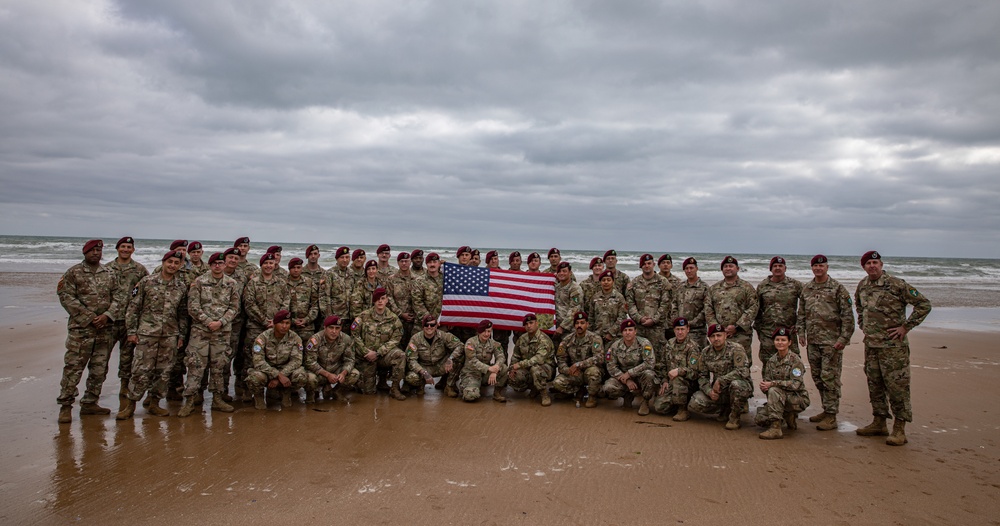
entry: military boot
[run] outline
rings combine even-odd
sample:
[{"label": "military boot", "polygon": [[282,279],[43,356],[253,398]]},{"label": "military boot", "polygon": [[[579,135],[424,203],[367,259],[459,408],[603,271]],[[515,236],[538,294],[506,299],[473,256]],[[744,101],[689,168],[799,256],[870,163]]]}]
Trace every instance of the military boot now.
[{"label": "military boot", "polygon": [[642,396],[640,406],[638,410],[638,416],[644,416],[648,415],[650,411],[648,401],[645,397]]},{"label": "military boot", "polygon": [[267,410],[267,405],[263,388],[259,391],[252,393],[252,398],[254,402],[256,410]]},{"label": "military boot", "polygon": [[72,422],[72,405],[62,405],[59,410],[58,423],[63,424],[67,424]]},{"label": "military boot", "polygon": [[784,413],[784,420],[789,430],[797,430],[797,414],[789,411]]},{"label": "military boot", "polygon": [[397,382],[393,381],[390,385],[391,385],[389,392],[390,396],[396,400],[403,401],[401,400],[406,400],[407,397],[401,392]]},{"label": "military boot", "polygon": [[237,381],[234,390],[234,400],[241,402],[246,402],[245,389],[241,382]]},{"label": "military boot", "polygon": [[826,414],[828,413],[822,412],[817,414],[810,417],[809,418],[809,422],[813,423],[817,423],[822,421],[826,419]]},{"label": "military boot", "polygon": [[445,389],[445,395],[448,397],[452,398],[456,398],[458,397],[458,393],[451,385],[447,385]]},{"label": "military boot", "polygon": [[178,417],[187,417],[191,415],[194,409],[194,398],[190,396],[185,397],[182,405],[177,414]]},{"label": "military boot", "polygon": [[197,406],[202,406],[204,403],[204,395],[203,391],[199,390],[193,397],[193,404]]},{"label": "military boot", "polygon": [[234,412],[234,407],[225,401],[224,397],[218,393],[214,393],[211,406],[211,410],[223,412],[230,413]]},{"label": "military boot", "polygon": [[742,413],[741,407],[735,407],[730,411],[727,423],[725,425],[725,429],[730,430],[736,430],[740,428],[740,416]]},{"label": "military boot", "polygon": [[816,429],[823,431],[836,430],[838,427],[838,425],[835,414],[825,413],[827,417],[816,425]]},{"label": "military boot", "polygon": [[728,421],[731,410],[730,406],[726,405],[722,407],[719,413],[716,417],[716,421],[721,422],[726,422]]},{"label": "military boot", "polygon": [[133,417],[135,410],[136,402],[129,399],[123,409],[116,414],[116,420],[125,420],[130,419]]},{"label": "military boot", "polygon": [[315,390],[310,389],[306,389],[306,396],[305,403],[310,404],[315,403],[316,401],[316,395]]},{"label": "military boot", "polygon": [[123,410],[127,404],[128,398],[127,396],[128,392],[128,381],[124,379],[121,383],[119,394],[119,412]]},{"label": "military boot", "polygon": [[80,405],[80,415],[107,415],[111,413],[110,409],[99,406],[97,403],[88,403]]},{"label": "military boot", "polygon": [[166,395],[167,400],[172,401],[180,401],[184,399],[177,387],[172,385],[167,391],[167,397]]},{"label": "military boot", "polygon": [[631,409],[634,399],[634,395],[632,393],[628,393],[623,396],[623,403],[622,407],[626,410]]},{"label": "military boot", "polygon": [[503,393],[506,388],[494,388],[493,401],[501,403],[506,403],[507,399],[505,397]]},{"label": "military boot", "polygon": [[682,406],[677,410],[677,412],[672,418],[673,421],[678,422],[682,422],[687,421],[690,417],[689,413],[686,407]]},{"label": "military boot", "polygon": [[552,403],[551,397],[548,389],[546,389],[541,391],[541,401],[540,399],[541,406],[547,407],[551,405]]},{"label": "military boot", "polygon": [[901,446],[907,443],[908,441],[905,434],[905,428],[906,422],[896,417],[891,435],[886,440],[886,445]]},{"label": "military boot", "polygon": [[150,399],[150,405],[147,410],[149,414],[162,417],[169,416],[169,411],[159,406],[160,398],[151,396]]},{"label": "military boot", "polygon": [[595,408],[597,405],[597,394],[595,393],[591,394],[589,392],[586,401],[584,405],[587,408]]},{"label": "military boot", "polygon": [[287,389],[281,389],[281,406],[285,408],[289,408],[292,404],[291,399],[291,394],[292,394],[290,389],[286,388]]},{"label": "military boot", "polygon": [[760,439],[768,440],[779,439],[783,438],[783,434],[781,428],[781,420],[774,420],[770,425],[769,429],[764,431],[759,434]]},{"label": "military boot", "polygon": [[889,434],[886,424],[885,418],[880,416],[875,416],[872,423],[862,428],[856,429],[856,434],[860,436],[888,436]]}]

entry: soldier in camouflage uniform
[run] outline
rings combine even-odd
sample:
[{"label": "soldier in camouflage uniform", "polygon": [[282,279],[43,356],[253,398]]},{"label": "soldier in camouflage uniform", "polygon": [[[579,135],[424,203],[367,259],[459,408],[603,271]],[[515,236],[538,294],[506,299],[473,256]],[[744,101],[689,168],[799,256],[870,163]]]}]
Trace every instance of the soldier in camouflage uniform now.
[{"label": "soldier in camouflage uniform", "polygon": [[[187,254],[188,240],[175,240],[170,245],[168,251],[175,251],[181,254],[183,261],[177,275],[187,287],[193,282],[194,276],[192,272],[192,266]],[[162,264],[153,269],[152,274],[159,274],[162,270]]]},{"label": "soldier in camouflage uniform", "polygon": [[[336,263],[327,271],[328,275],[336,275],[344,279],[349,283],[353,283],[351,265],[351,252],[348,246],[340,246],[335,252],[335,257]],[[341,319],[346,319],[342,315]]]},{"label": "soldier in camouflage uniform", "polygon": [[[778,326],[787,327],[793,330],[797,325],[797,318],[798,300],[802,290],[802,283],[786,275],[786,262],[782,256],[774,256],[770,262],[771,275],[760,282],[756,289],[758,301],[758,311],[753,327],[757,334],[760,343],[758,354],[762,365],[766,364],[775,351],[771,335]],[[798,354],[797,341],[794,336],[790,346],[793,353]]]},{"label": "soldier in camouflage uniform", "polygon": [[306,403],[315,403],[317,390],[323,389],[325,400],[338,400],[343,389],[353,387],[361,377],[359,371],[354,368],[355,358],[355,351],[352,337],[342,333],[342,326],[340,318],[334,314],[324,319],[324,329],[314,334],[305,344],[304,366],[307,373]]},{"label": "soldier in camouflage uniform", "polygon": [[508,259],[509,265],[508,269],[514,271],[522,271],[521,264],[522,266],[522,257],[519,251],[514,251],[509,254]]},{"label": "soldier in camouflage uniform", "polygon": [[[900,446],[906,443],[905,424],[912,421],[910,397],[910,365],[907,333],[922,322],[931,311],[931,302],[913,287],[901,279],[884,272],[880,253],[870,250],[862,256],[861,263],[868,276],[859,282],[855,295],[855,302],[858,315],[858,327],[864,332],[865,356],[865,371],[874,418],[871,424],[856,431],[860,436],[883,436],[887,435],[886,420],[890,415],[894,418],[893,432],[885,442],[890,445]],[[906,317],[906,305],[913,305],[912,313]]]},{"label": "soldier in camouflage uniform", "polygon": [[351,259],[352,264],[349,268],[350,276],[350,282],[353,284],[366,277],[366,252],[362,249],[357,249],[352,252]]},{"label": "soldier in camouflage uniform", "polygon": [[[246,318],[243,308],[243,299],[249,278],[239,267],[240,257],[240,252],[238,248],[232,247],[223,251],[223,257],[225,264],[223,271],[226,276],[235,280],[240,297],[240,306],[236,315],[233,319],[230,334],[230,354],[229,363],[223,368],[223,399],[227,402],[231,402],[232,398],[228,395],[228,388],[232,374],[231,369],[238,372],[246,369],[243,351],[246,328]],[[238,380],[235,384],[237,397],[242,401],[248,399],[242,376],[237,375]]]},{"label": "soldier in camouflage uniform", "polygon": [[438,254],[433,252],[426,256],[426,274],[414,284],[411,293],[411,300],[415,316],[421,319],[427,316],[431,316],[436,320],[440,317],[443,295],[443,276],[440,270],[441,262]]},{"label": "soldier in camouflage uniform", "polygon": [[[272,254],[274,257],[275,262],[274,275],[281,280],[287,281],[289,277],[289,272],[281,266],[282,254],[283,247],[277,245],[269,246],[266,252]],[[293,319],[293,331],[295,326]]]},{"label": "soldier in camouflage uniform", "polygon": [[636,323],[631,319],[626,319],[620,324],[622,338],[617,340],[607,349],[605,356],[606,365],[610,378],[603,384],[602,393],[612,401],[623,396],[623,409],[631,409],[634,396],[640,396],[641,402],[638,414],[644,416],[649,414],[649,402],[653,397],[656,387],[656,379],[654,371],[655,359],[652,346],[648,339],[637,336]]},{"label": "soldier in camouflage uniform", "polygon": [[617,255],[616,251],[612,249],[605,252],[603,259],[607,272],[608,271],[612,272],[614,279],[614,288],[624,296],[625,296],[630,279],[625,273],[617,269]]},{"label": "soldier in camouflage uniform", "polygon": [[324,282],[320,285],[319,294],[319,309],[324,318],[334,315],[342,319],[348,319],[351,311],[350,306],[350,299],[353,288],[353,285],[349,277],[345,277],[345,273],[339,271],[340,266],[338,261],[338,266],[328,272]]},{"label": "soldier in camouflage uniform", "polygon": [[[547,258],[551,265],[542,271],[545,273],[557,274],[561,263],[563,263],[560,252],[558,248],[553,247],[548,252]],[[575,276],[571,271],[570,276],[571,281],[575,283],[577,281]]]},{"label": "soldier in camouflage uniform", "polygon": [[[366,277],[354,283],[351,295],[351,304],[350,306],[352,314],[364,312],[372,307],[372,295],[376,289],[381,288],[388,290],[389,286],[387,281],[379,275],[376,260],[371,260],[365,263]],[[392,297],[388,295],[389,309],[395,313],[398,309]]]},{"label": "soldier in camouflage uniform", "polygon": [[203,380],[207,371],[209,391],[213,394],[212,409],[224,412],[233,412],[234,408],[223,399],[226,390],[224,370],[228,368],[232,355],[231,337],[232,323],[240,311],[241,288],[238,282],[224,273],[225,257],[220,253],[215,253],[208,259],[209,272],[195,279],[188,292],[188,313],[192,319],[189,342],[186,350],[185,363],[188,373],[184,390],[184,403],[178,413],[179,418],[189,416],[194,408],[196,395],[201,393]]},{"label": "soldier in camouflage uniform", "polygon": [[601,288],[600,283],[600,275],[604,272],[605,268],[602,258],[598,257],[593,257],[589,265],[589,269],[593,273],[580,283],[581,289],[583,293],[583,309],[589,316],[593,316],[591,309],[593,297]]},{"label": "soldier in camouflage uniform", "polygon": [[399,316],[403,327],[401,342],[408,342],[412,336],[416,317],[412,301],[413,289],[415,285],[415,278],[410,270],[410,255],[406,252],[400,252],[397,256],[398,269],[389,279],[387,290],[396,307],[395,313]]},{"label": "soldier in camouflage uniform", "polygon": [[571,265],[567,262],[561,262],[557,265],[555,291],[555,307],[556,313],[555,322],[556,328],[552,338],[553,342],[556,347],[563,337],[573,332],[573,315],[583,308],[583,293],[581,287],[572,279],[573,275]]},{"label": "soldier in camouflage uniform", "polygon": [[239,249],[240,259],[237,267],[245,274],[248,280],[256,275],[259,271],[259,267],[247,260],[250,249],[250,241],[249,237],[241,237],[234,240],[233,248]]},{"label": "soldier in camouflage uniform", "polygon": [[693,394],[688,405],[688,410],[702,414],[719,412],[718,421],[728,420],[725,426],[726,430],[735,430],[740,428],[740,416],[753,392],[749,368],[748,354],[740,344],[727,340],[727,334],[724,327],[718,323],[708,327],[709,344],[703,348],[697,369],[699,390]]},{"label": "soldier in camouflage uniform", "polygon": [[675,311],[678,317],[684,317],[688,322],[690,329],[688,338],[693,340],[700,348],[707,345],[705,305],[708,294],[708,286],[698,275],[698,264],[695,258],[691,257],[684,260],[682,267],[686,277],[679,288],[675,289]]},{"label": "soldier in camouflage uniform", "polygon": [[[674,302],[669,319],[673,319],[679,316],[676,311],[676,297],[683,280],[671,273],[673,266],[671,254],[662,254],[658,259],[657,264],[659,271],[659,275],[665,279],[670,283],[672,292],[672,299]],[[673,329],[668,323],[665,329],[665,339],[668,340],[674,337]]]},{"label": "soldier in camouflage uniform", "polygon": [[574,332],[563,338],[558,347],[556,354],[558,374],[552,383],[552,389],[568,395],[576,395],[580,389],[586,387],[587,393],[586,408],[594,408],[603,383],[604,352],[601,337],[590,331],[588,315],[582,311],[574,313]]},{"label": "soldier in camouflage uniform", "polygon": [[828,275],[828,259],[822,254],[813,257],[810,264],[815,278],[804,285],[800,296],[797,320],[797,332],[800,345],[806,347],[811,374],[821,398],[823,412],[813,416],[808,420],[817,424],[817,430],[837,430],[836,414],[838,414],[841,395],[841,379],[844,349],[849,345],[855,328],[851,297],[845,287]]},{"label": "soldier in camouflage uniform", "polygon": [[190,273],[189,278],[191,284],[199,277],[210,271],[209,267],[202,259],[204,251],[203,246],[199,241],[193,241],[188,244],[187,253],[190,265],[189,269]]},{"label": "soldier in camouflage uniform", "polygon": [[83,247],[84,261],[70,268],[58,282],[57,291],[60,303],[69,315],[64,365],[57,402],[61,406],[58,419],[59,424],[72,422],[71,408],[77,394],[77,388],[85,368],[89,370],[85,392],[81,400],[80,415],[109,414],[111,410],[97,405],[107,372],[107,366],[112,344],[112,327],[115,320],[123,317],[127,294],[121,290],[118,274],[100,264],[104,243],[100,240],[89,240]]},{"label": "soldier in camouflage uniform", "polygon": [[308,277],[312,282],[315,289],[317,301],[317,316],[312,320],[313,332],[322,331],[324,318],[319,309],[319,300],[320,292],[325,283],[327,272],[319,263],[320,255],[320,248],[316,245],[310,245],[305,252],[306,261],[302,271],[303,276]]},{"label": "soldier in camouflage uniform", "polygon": [[252,366],[247,372],[246,383],[255,400],[255,408],[259,410],[267,410],[264,388],[279,390],[281,394],[281,405],[286,408],[291,406],[291,392],[307,386],[307,374],[302,366],[303,354],[302,340],[291,329],[291,316],[289,310],[279,310],[270,321],[271,327],[262,332],[255,338],[252,348],[253,361]]},{"label": "soldier in camouflage uniform", "polygon": [[779,439],[784,437],[781,427],[783,420],[791,431],[797,428],[797,415],[808,407],[810,402],[804,381],[805,367],[797,354],[790,352],[791,341],[794,336],[791,329],[783,326],[775,329],[771,336],[776,352],[764,366],[760,388],[767,396],[767,403],[759,408],[755,419],[756,425],[769,428],[758,435],[762,439]]},{"label": "soldier in camouflage uniform", "polygon": [[448,396],[456,397],[458,376],[457,371],[453,374],[456,362],[464,365],[464,347],[461,341],[452,334],[438,329],[437,319],[429,314],[422,318],[422,330],[412,336],[406,348],[407,364],[407,371],[404,379],[406,384],[419,395],[424,394],[424,385],[433,385],[435,376],[440,377],[439,386],[448,385]]},{"label": "soldier in camouflage uniform", "polygon": [[656,273],[652,254],[643,254],[640,258],[639,265],[642,273],[633,279],[627,287],[626,298],[629,316],[636,321],[638,335],[649,340],[658,353],[666,344],[664,327],[672,317],[673,309],[672,287],[667,281]]},{"label": "soldier in camouflage uniform", "polygon": [[493,400],[504,404],[507,400],[503,394],[505,389],[508,375],[507,358],[499,343],[492,339],[492,322],[483,319],[476,328],[477,334],[466,342],[464,351],[465,362],[460,374],[458,386],[461,391],[463,401],[474,402],[481,397],[481,388],[486,385],[494,385]]},{"label": "soldier in camouflage uniform", "polygon": [[360,373],[359,387],[363,394],[374,394],[376,389],[377,368],[390,368],[390,395],[397,400],[405,400],[406,396],[400,391],[399,384],[403,378],[405,370],[405,355],[399,347],[402,329],[402,325],[398,317],[389,308],[390,299],[385,288],[379,287],[372,292],[372,308],[364,311],[355,319],[352,328],[356,357],[356,365]]},{"label": "soldier in camouflage uniform", "polygon": [[681,422],[689,419],[687,408],[690,398],[690,393],[698,389],[698,367],[701,350],[693,339],[689,338],[689,324],[685,318],[676,318],[672,323],[674,337],[668,341],[662,352],[658,351],[655,357],[655,370],[659,387],[658,396],[653,400],[652,409],[659,414],[672,415],[674,421]]},{"label": "soldier in camouflage uniform", "polygon": [[627,316],[627,308],[625,298],[615,289],[614,276],[611,270],[606,270],[601,274],[600,281],[601,290],[596,291],[592,299],[589,313],[594,322],[594,330],[602,339],[606,348],[615,340],[620,337],[620,326]]},{"label": "soldier in camouflage uniform", "polygon": [[[244,291],[244,305],[247,326],[246,341],[243,351],[243,369],[238,371],[237,381],[246,381],[246,371],[254,362],[252,350],[257,336],[272,326],[273,317],[281,310],[289,310],[290,296],[287,281],[278,278],[274,273],[276,266],[276,259],[273,253],[266,253],[260,257],[260,273],[249,280]],[[298,360],[301,366],[301,355]]]},{"label": "soldier in camouflage uniform", "polygon": [[127,309],[126,324],[129,340],[136,345],[126,407],[117,414],[116,419],[121,420],[131,418],[135,410],[135,403],[149,392],[150,403],[147,412],[157,416],[168,416],[169,412],[159,406],[159,402],[166,394],[167,384],[176,353],[183,348],[190,321],[187,310],[187,285],[181,281],[178,273],[185,260],[182,251],[172,250],[164,255],[161,261],[162,270],[142,279],[132,291],[132,298]]},{"label": "soldier in camouflage uniform", "polygon": [[750,283],[738,277],[739,266],[737,260],[732,256],[726,256],[722,262],[721,267],[724,278],[710,287],[705,299],[705,319],[708,324],[718,324],[725,327],[727,339],[740,345],[747,354],[747,363],[751,365],[751,326],[757,315],[759,306],[755,289]]},{"label": "soldier in camouflage uniform", "polygon": [[508,368],[508,385],[515,391],[529,390],[529,396],[533,398],[541,393],[541,406],[551,406],[551,398],[549,392],[549,383],[553,378],[555,370],[554,363],[554,348],[552,340],[545,334],[539,330],[539,324],[537,318],[534,314],[529,313],[524,316],[522,324],[526,331],[521,334],[514,346],[511,362]]},{"label": "soldier in camouflage uniform", "polygon": [[[124,236],[116,242],[117,257],[105,266],[116,274],[122,291],[131,291],[140,280],[149,274],[148,270],[140,263],[131,258],[134,251],[134,239],[129,236]],[[117,341],[119,352],[119,361],[118,374],[121,384],[119,395],[119,412],[127,403],[128,384],[131,376],[131,370],[135,345],[127,341],[127,333],[124,317],[113,322],[112,335],[112,346]]]},{"label": "soldier in camouflage uniform", "polygon": [[[166,396],[167,400],[182,400],[180,393],[183,387],[185,371],[184,360],[184,351],[182,347],[179,352],[174,353],[174,361],[169,370]],[[169,251],[175,251],[181,254],[183,261],[177,275],[187,288],[194,280],[195,276],[187,252],[188,240],[175,240],[170,244]],[[153,276],[161,273],[163,269],[162,264],[152,270]],[[180,339],[187,341],[188,334],[182,334]],[[145,408],[149,405],[148,400],[142,404]]]},{"label": "soldier in camouflage uniform", "polygon": [[319,306],[317,288],[310,278],[303,275],[303,261],[299,258],[292,258],[288,264],[288,274],[287,285],[289,292],[289,308],[292,318],[292,328],[302,341],[307,341],[313,335],[314,319],[318,316]]},{"label": "soldier in camouflage uniform", "polygon": [[381,279],[385,282],[388,282],[392,275],[396,273],[397,269],[388,263],[391,257],[391,247],[386,244],[382,244],[376,250],[378,274]]}]

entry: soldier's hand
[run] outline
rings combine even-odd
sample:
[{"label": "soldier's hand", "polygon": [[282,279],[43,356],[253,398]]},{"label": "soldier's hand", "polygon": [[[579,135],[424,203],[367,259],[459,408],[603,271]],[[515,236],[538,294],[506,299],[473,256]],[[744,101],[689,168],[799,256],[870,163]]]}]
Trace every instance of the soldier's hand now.
[{"label": "soldier's hand", "polygon": [[498,373],[501,367],[501,365],[499,364],[495,364],[491,366],[488,369],[489,372],[494,375]]},{"label": "soldier's hand", "polygon": [[277,379],[272,379],[267,385],[268,389],[273,389],[277,387],[279,383]]},{"label": "soldier's hand", "polygon": [[423,370],[423,377],[425,381],[425,384],[430,385],[434,384],[433,376],[425,370],[424,372]]},{"label": "soldier's hand", "polygon": [[138,342],[138,336],[136,335],[130,335],[126,338],[128,343],[137,344]]},{"label": "soldier's hand", "polygon": [[671,380],[675,378],[679,375],[679,370],[678,368],[674,368],[668,372],[668,375]]},{"label": "soldier's hand", "polygon": [[801,347],[805,347],[807,344],[806,338],[803,336],[801,336],[797,339],[799,340],[799,344]]},{"label": "soldier's hand", "polygon": [[889,329],[888,333],[893,340],[903,340],[908,332],[905,326],[898,327]]},{"label": "soldier's hand", "polygon": [[399,316],[406,322],[413,322],[415,318],[413,314],[405,313]]},{"label": "soldier's hand", "polygon": [[372,350],[369,350],[364,356],[365,359],[370,362],[375,362],[377,359],[378,355],[376,351]]},{"label": "soldier's hand", "polygon": [[305,320],[300,318],[295,320],[295,324],[297,327],[301,327],[305,326]]},{"label": "soldier's hand", "polygon": [[520,365],[519,363],[515,363],[511,365],[510,370],[512,372],[516,371],[520,369]]},{"label": "soldier's hand", "polygon": [[625,383],[629,390],[631,391],[635,391],[638,389],[637,385],[633,380],[629,379]]},{"label": "soldier's hand", "polygon": [[269,328],[273,328],[273,320],[268,320],[266,323],[266,327]]},{"label": "soldier's hand", "polygon": [[735,335],[737,328],[735,325],[728,325],[725,329],[725,331],[728,337],[731,337]]},{"label": "soldier's hand", "polygon": [[838,342],[834,344],[834,348],[837,350],[842,350],[846,347],[845,344],[841,343],[842,342]]},{"label": "soldier's hand", "polygon": [[569,367],[569,374],[572,376],[577,376],[581,373],[577,364],[574,364]]},{"label": "soldier's hand", "polygon": [[665,382],[661,385],[661,386],[659,390],[659,395],[662,396],[665,394],[669,384]]},{"label": "soldier's hand", "polygon": [[772,384],[771,382],[765,381],[761,381],[759,385],[760,390],[765,393],[767,392]]},{"label": "soldier's hand", "polygon": [[444,368],[445,368],[445,372],[448,373],[452,372],[453,368],[453,363],[450,359],[446,361]]},{"label": "soldier's hand", "polygon": [[324,376],[331,385],[338,383],[339,383],[338,375],[324,371]]},{"label": "soldier's hand", "polygon": [[98,329],[102,329],[107,325],[109,321],[109,317],[104,314],[96,317],[91,323]]},{"label": "soldier's hand", "polygon": [[182,349],[184,348],[185,342],[182,338],[178,338],[177,347],[177,349]]},{"label": "soldier's hand", "polygon": [[220,330],[223,325],[224,324],[220,321],[213,321],[208,324],[208,328],[209,330],[214,332],[215,331]]},{"label": "soldier's hand", "polygon": [[278,379],[278,380],[283,387],[287,388],[291,386],[291,383],[288,377],[280,373],[279,372]]},{"label": "soldier's hand", "polygon": [[490,374],[488,378],[488,385],[492,385],[490,386],[496,385],[497,379],[497,373],[494,372],[490,373]]},{"label": "soldier's hand", "polygon": [[651,317],[645,316],[640,318],[640,323],[644,326],[652,326],[655,322]]},{"label": "soldier's hand", "polygon": [[556,335],[560,335],[563,334],[564,331],[562,327],[557,327],[554,332]]}]

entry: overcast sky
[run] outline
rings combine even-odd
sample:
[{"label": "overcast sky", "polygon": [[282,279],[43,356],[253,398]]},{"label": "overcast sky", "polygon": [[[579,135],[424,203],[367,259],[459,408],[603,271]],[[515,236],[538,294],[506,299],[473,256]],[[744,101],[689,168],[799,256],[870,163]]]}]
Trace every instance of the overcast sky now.
[{"label": "overcast sky", "polygon": [[733,252],[858,254],[872,247],[893,255],[1000,257],[1000,1],[821,1],[537,2],[273,1],[154,1],[4,0],[0,13],[0,234],[219,239],[248,235],[261,241],[498,247]]}]

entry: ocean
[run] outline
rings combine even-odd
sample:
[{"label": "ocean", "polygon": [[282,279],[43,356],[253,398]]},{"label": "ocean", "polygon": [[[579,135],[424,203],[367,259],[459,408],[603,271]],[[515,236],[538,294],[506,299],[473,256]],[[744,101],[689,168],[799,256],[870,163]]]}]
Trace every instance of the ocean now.
[{"label": "ocean", "polygon": [[[921,290],[932,302],[935,310],[924,324],[941,328],[984,330],[1000,330],[1000,260],[917,257],[896,257],[884,253],[885,269]],[[86,237],[0,236],[0,272],[60,273],[82,260],[81,249]],[[859,263],[860,255],[844,255],[826,254],[830,263],[830,275],[842,283],[852,294],[857,284],[865,275]],[[699,276],[709,285],[723,278],[718,263],[728,254],[671,252],[675,264],[674,273],[683,279],[681,264],[685,258],[693,256],[699,261]],[[769,275],[769,262],[773,254],[731,254],[740,261],[740,276],[755,286]],[[136,251],[133,257],[151,269],[157,266],[172,240],[156,239],[136,239]],[[587,277],[590,258],[603,255],[606,248],[590,250],[571,250],[560,247],[563,259],[571,263],[579,280]],[[249,259],[255,262],[271,244],[283,246],[283,265],[294,256],[305,259],[304,252],[308,243],[253,242]],[[787,260],[787,276],[806,282],[812,278],[809,262],[813,254],[779,254]],[[639,275],[638,259],[646,251],[618,251],[618,268],[630,276]],[[513,250],[520,251],[525,262],[529,253],[538,252],[542,257],[543,269],[549,265],[545,257],[549,247],[499,248],[502,266],[506,268],[506,257]],[[338,245],[320,243],[321,263],[326,269],[335,264],[333,253]],[[456,261],[456,247],[421,246],[425,253],[436,252],[445,260]],[[204,246],[206,260],[211,253],[224,250],[232,245],[231,241],[200,240]],[[115,257],[114,244],[117,239],[105,239],[104,263]],[[363,248],[372,259],[377,245],[352,245],[350,249]],[[399,251],[411,251],[414,246],[393,246],[393,259]],[[663,249],[650,249],[649,253],[658,258]],[[484,256],[492,247],[478,247]]]}]

